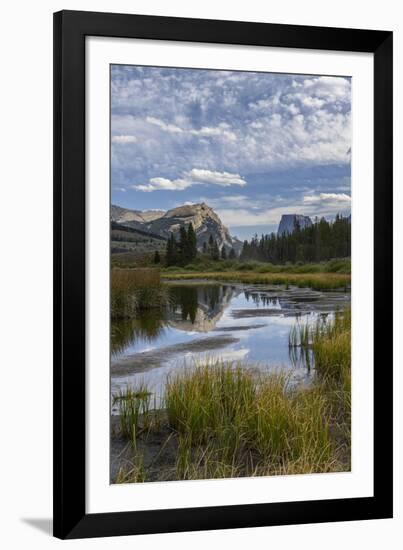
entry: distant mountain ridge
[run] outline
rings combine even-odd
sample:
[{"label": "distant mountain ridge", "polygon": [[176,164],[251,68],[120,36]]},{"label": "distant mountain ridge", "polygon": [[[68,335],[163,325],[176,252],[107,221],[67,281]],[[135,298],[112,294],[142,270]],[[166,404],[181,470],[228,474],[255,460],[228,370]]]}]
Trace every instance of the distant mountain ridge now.
[{"label": "distant mountain ridge", "polygon": [[279,235],[288,234],[292,233],[295,229],[297,223],[301,229],[312,226],[312,220],[307,216],[295,214],[283,214],[280,221],[277,233]]},{"label": "distant mountain ridge", "polygon": [[123,224],[129,222],[148,223],[162,216],[165,212],[161,210],[152,210],[144,211],[127,209],[116,205],[111,205],[110,213],[111,221]]},{"label": "distant mountain ridge", "polygon": [[166,238],[172,233],[177,237],[181,226],[187,227],[191,222],[195,231],[197,239],[197,246],[200,251],[206,241],[207,244],[210,236],[216,241],[219,248],[225,247],[227,249],[234,248],[238,253],[242,246],[242,242],[232,236],[227,228],[213,209],[203,202],[198,204],[182,205],[167,211],[157,210],[152,210],[144,211],[127,209],[114,205],[111,206],[111,221],[123,226],[129,227]]},{"label": "distant mountain ridge", "polygon": [[[313,223],[310,217],[308,216],[296,214],[283,214],[280,221],[278,228],[277,234],[280,235],[286,234],[290,234],[294,231],[297,224],[298,224],[301,230],[307,227],[312,227]],[[351,223],[351,213],[346,219]]]}]

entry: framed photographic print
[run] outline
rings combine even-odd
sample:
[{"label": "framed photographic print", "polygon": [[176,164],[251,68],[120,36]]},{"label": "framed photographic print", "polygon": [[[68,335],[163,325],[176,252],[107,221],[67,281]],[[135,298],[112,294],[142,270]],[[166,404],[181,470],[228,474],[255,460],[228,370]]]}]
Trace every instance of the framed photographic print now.
[{"label": "framed photographic print", "polygon": [[54,14],[54,503],[54,536],[72,538],[382,518],[392,517],[392,32],[64,11]]}]

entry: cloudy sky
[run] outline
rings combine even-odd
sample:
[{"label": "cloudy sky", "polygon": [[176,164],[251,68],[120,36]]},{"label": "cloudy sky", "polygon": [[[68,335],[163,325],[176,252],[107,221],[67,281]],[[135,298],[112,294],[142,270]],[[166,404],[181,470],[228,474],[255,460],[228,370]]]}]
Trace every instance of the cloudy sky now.
[{"label": "cloudy sky", "polygon": [[215,209],[232,233],[243,239],[254,234],[276,230],[282,213],[294,213],[331,218],[338,212],[350,214],[351,136],[351,80],[340,77],[146,67],[113,65],[111,69],[111,121],[112,203],[132,209],[167,209],[187,203],[205,202]]}]

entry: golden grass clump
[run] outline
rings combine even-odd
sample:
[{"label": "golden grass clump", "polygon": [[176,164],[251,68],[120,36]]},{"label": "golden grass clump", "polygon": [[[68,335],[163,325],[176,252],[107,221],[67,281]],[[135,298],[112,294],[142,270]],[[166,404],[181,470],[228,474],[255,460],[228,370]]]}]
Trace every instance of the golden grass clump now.
[{"label": "golden grass clump", "polygon": [[124,269],[116,268],[111,270],[111,314],[113,319],[124,319],[136,317],[137,313],[142,310],[164,307],[168,303],[169,297],[168,289],[161,282],[160,273],[158,269],[147,268],[129,269]]},{"label": "golden grass clump", "polygon": [[227,472],[232,478],[241,475],[263,475],[262,471],[275,473],[286,469],[286,465],[292,462],[296,465],[304,456],[304,469],[311,471],[329,471],[330,465],[337,461],[331,458],[335,452],[327,417],[328,405],[326,397],[317,387],[294,389],[289,386],[288,378],[281,374],[259,375],[238,365],[218,364],[203,365],[169,380],[166,389],[166,409],[170,426],[179,433],[177,473],[179,479],[187,479],[211,477],[220,477]]}]

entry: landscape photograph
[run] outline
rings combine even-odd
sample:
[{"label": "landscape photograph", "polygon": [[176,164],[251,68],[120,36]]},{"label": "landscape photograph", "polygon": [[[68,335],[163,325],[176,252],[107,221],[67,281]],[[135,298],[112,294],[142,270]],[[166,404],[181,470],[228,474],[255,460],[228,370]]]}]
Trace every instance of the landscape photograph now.
[{"label": "landscape photograph", "polygon": [[110,484],[349,472],[351,468],[351,81],[350,77],[125,65],[110,65],[110,148],[111,154],[110,269]]}]

